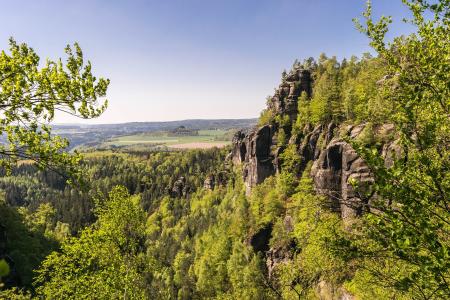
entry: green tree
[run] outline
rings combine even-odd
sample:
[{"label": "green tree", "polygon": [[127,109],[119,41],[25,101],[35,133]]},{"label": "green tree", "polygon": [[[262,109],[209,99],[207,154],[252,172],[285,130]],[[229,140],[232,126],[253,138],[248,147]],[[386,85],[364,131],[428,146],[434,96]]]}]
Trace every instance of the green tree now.
[{"label": "green tree", "polygon": [[342,79],[340,68],[340,66],[335,57],[329,59],[324,56],[319,59],[319,70],[316,81],[314,85],[313,96],[310,103],[311,117],[311,123],[323,123],[331,121],[339,121],[343,118],[341,91]]},{"label": "green tree", "polygon": [[450,295],[450,259],[449,255],[450,217],[449,209],[450,183],[450,117],[450,1],[446,0],[434,1],[402,0],[412,13],[412,19],[407,21],[417,29],[415,33],[406,37],[399,37],[388,43],[385,38],[392,18],[383,17],[378,21],[373,21],[370,1],[364,15],[366,19],[366,25],[359,24],[359,29],[369,36],[372,45],[386,63],[388,73],[383,82],[382,91],[383,95],[393,106],[393,111],[388,120],[395,124],[400,137],[398,142],[401,152],[392,166],[387,167],[379,153],[365,146],[355,144],[359,152],[366,160],[374,173],[375,179],[374,189],[378,196],[371,204],[371,212],[365,220],[363,242],[357,241],[360,253],[377,257],[372,262],[384,262],[383,258],[393,257],[404,272],[385,273],[381,267],[373,268],[372,276],[387,286],[393,286],[396,290],[408,293],[415,299],[448,299]]},{"label": "green tree", "polygon": [[76,42],[73,47],[67,46],[65,50],[67,55],[65,63],[60,59],[56,61],[48,60],[42,64],[39,57],[34,50],[25,44],[19,44],[11,38],[9,42],[9,53],[2,51],[0,55],[0,110],[1,114],[0,123],[0,133],[6,136],[7,142],[0,146],[0,166],[10,170],[12,165],[21,159],[25,159],[35,161],[38,167],[52,169],[60,172],[65,171],[72,176],[78,174],[77,166],[80,159],[79,154],[71,155],[63,151],[68,145],[67,140],[51,134],[50,122],[54,119],[55,113],[65,113],[82,118],[93,118],[99,116],[106,108],[108,102],[98,103],[99,99],[105,96],[110,81],[102,78],[98,79],[92,74],[92,67],[90,62],[85,63],[82,51]]},{"label": "green tree", "polygon": [[145,225],[146,215],[139,205],[139,198],[130,196],[124,187],[115,187],[109,194],[108,199],[98,203],[96,210],[98,219],[96,223],[84,229],[79,236],[65,240],[61,246],[61,252],[54,252],[48,256],[37,271],[36,284],[36,290],[39,297],[72,299],[89,298],[112,299],[146,299],[148,294],[145,283],[146,269],[146,262],[143,245],[145,238]]}]

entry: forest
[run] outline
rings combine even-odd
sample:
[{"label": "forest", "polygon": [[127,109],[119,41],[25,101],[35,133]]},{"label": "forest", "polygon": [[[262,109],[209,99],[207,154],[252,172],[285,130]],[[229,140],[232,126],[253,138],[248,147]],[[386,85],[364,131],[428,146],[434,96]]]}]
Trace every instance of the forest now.
[{"label": "forest", "polygon": [[[0,129],[7,137],[7,144],[0,147],[0,299],[387,299],[450,299],[450,1],[403,0],[412,17],[408,21],[416,30],[410,35],[386,39],[392,20],[388,17],[373,19],[370,1],[362,20],[355,20],[356,27],[369,38],[373,52],[340,60],[326,54],[294,62],[293,69],[311,74],[312,91],[301,93],[295,100],[294,114],[281,111],[271,96],[267,98],[267,108],[261,112],[257,128],[272,128],[278,169],[261,183],[249,187],[243,164],[236,163],[232,157],[236,141],[224,148],[166,151],[113,151],[66,152],[68,141],[51,134],[51,128],[43,123],[52,121],[54,110],[63,110],[88,118],[97,117],[109,105],[104,99],[109,83],[107,79],[95,78],[78,45],[66,48],[67,62],[48,62],[42,69],[34,50],[11,39],[9,53],[0,54],[0,99],[2,114]],[[362,160],[371,178],[350,177],[346,183],[357,196],[358,202],[349,202],[321,193],[312,174],[317,171],[317,158],[330,144],[329,139],[350,146],[356,158]],[[334,128],[318,136],[316,149],[318,154],[307,160],[301,145],[308,144],[315,128]],[[282,84],[288,82],[291,70],[281,74]],[[357,213],[348,217],[343,213],[345,205]],[[347,128],[362,128],[356,136]],[[326,164],[332,165],[333,156],[327,155]]]}]

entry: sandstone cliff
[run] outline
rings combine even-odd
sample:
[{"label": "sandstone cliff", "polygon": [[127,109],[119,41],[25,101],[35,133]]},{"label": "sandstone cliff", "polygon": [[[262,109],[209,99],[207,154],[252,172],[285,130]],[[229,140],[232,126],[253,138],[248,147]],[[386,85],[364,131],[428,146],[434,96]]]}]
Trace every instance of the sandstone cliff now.
[{"label": "sandstone cliff", "polygon": [[[357,216],[361,214],[370,197],[360,191],[355,191],[351,183],[357,181],[360,187],[369,186],[373,179],[367,166],[352,147],[343,137],[357,139],[363,134],[366,124],[352,125],[337,125],[333,123],[305,127],[299,136],[288,136],[289,144],[294,144],[301,159],[298,163],[301,173],[308,163],[312,163],[311,175],[313,179],[316,192],[328,196],[333,209],[341,214],[343,218]],[[242,166],[244,180],[247,190],[247,194],[251,193],[251,188],[262,182],[268,177],[281,171],[280,154],[284,149],[279,144],[277,138],[280,129],[275,122],[271,124],[265,124],[248,131],[239,131],[234,136],[231,157],[234,165]],[[298,98],[302,92],[312,95],[312,74],[300,66],[295,66],[288,74],[284,74],[282,81],[272,97],[268,100],[268,108],[275,115],[289,118],[291,126],[296,121],[298,109]],[[388,164],[393,152],[398,151],[394,143],[387,143],[381,148]],[[384,135],[393,133],[394,127],[388,124],[377,128],[366,128],[372,131],[383,131]]]},{"label": "sandstone cliff", "polygon": [[[365,123],[356,125],[328,123],[315,126],[308,125],[304,127],[301,133],[291,136],[290,130],[297,118],[299,96],[303,91],[310,96],[312,92],[312,77],[310,71],[295,66],[290,73],[283,76],[282,82],[268,102],[268,109],[276,116],[280,116],[285,119],[289,119],[288,127],[287,146],[294,145],[299,157],[299,175],[303,172],[308,164],[312,164],[310,174],[313,180],[316,192],[328,197],[331,209],[340,214],[344,222],[362,214],[374,195],[370,191],[370,186],[374,179],[367,165],[352,147],[347,138],[354,139],[360,139],[369,132],[376,135],[381,132],[385,136],[394,136],[394,127],[388,124],[374,128],[370,125]],[[281,130],[275,121],[268,124],[263,124],[251,130],[237,132],[233,139],[233,147],[230,156],[234,165],[241,167],[247,194],[251,193],[251,188],[262,182],[267,178],[281,171],[281,154],[287,145],[280,145],[278,137]],[[270,248],[269,243],[272,233],[272,223],[253,235],[249,240],[255,251],[260,252],[265,256],[266,261],[268,280],[277,265],[293,258],[293,245],[286,245],[281,248]],[[379,146],[387,164],[392,163],[392,155],[399,151],[394,142],[390,141],[383,141]],[[344,290],[340,299],[353,299]],[[292,216],[287,215],[284,222],[288,224]],[[354,182],[358,182],[358,191],[354,187]]]}]

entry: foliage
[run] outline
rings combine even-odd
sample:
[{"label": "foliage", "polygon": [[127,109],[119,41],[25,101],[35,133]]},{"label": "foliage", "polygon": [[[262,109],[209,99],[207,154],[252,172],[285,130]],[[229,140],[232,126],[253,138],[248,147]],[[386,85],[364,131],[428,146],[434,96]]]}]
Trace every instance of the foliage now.
[{"label": "foliage", "polygon": [[449,246],[450,220],[448,210],[448,200],[450,192],[450,164],[448,147],[450,140],[449,132],[450,86],[450,65],[448,60],[450,52],[450,2],[445,0],[432,4],[427,1],[404,1],[414,17],[408,21],[417,29],[416,33],[407,37],[396,38],[390,43],[384,42],[391,18],[383,17],[377,22],[373,22],[370,1],[365,14],[366,26],[360,25],[360,29],[370,37],[372,46],[377,50],[381,58],[386,61],[388,76],[383,85],[383,95],[393,104],[394,112],[389,119],[396,127],[400,135],[399,144],[402,152],[391,167],[387,167],[378,152],[358,144],[354,144],[358,151],[366,160],[374,173],[375,179],[374,188],[380,197],[370,205],[372,213],[365,218],[363,237],[372,246],[367,249],[367,242],[354,241],[362,254],[369,250],[381,257],[393,257],[398,261],[397,266],[405,272],[388,273],[377,264],[372,268],[379,270],[374,277],[397,290],[411,294],[418,299],[447,299],[450,295],[450,261],[448,252]]},{"label": "foliage", "polygon": [[10,268],[7,262],[3,259],[1,259],[0,262],[0,278],[3,277],[7,276],[10,272]]},{"label": "foliage", "polygon": [[303,91],[298,100],[298,115],[294,125],[293,132],[293,134],[297,134],[301,132],[303,129],[311,120],[310,100],[305,92],[304,93]]},{"label": "foliage", "polygon": [[81,232],[79,237],[70,238],[62,243],[60,252],[54,252],[48,256],[37,273],[36,281],[38,295],[47,298],[54,298],[77,299],[81,298],[136,299],[146,299],[145,280],[146,261],[143,252],[145,220],[145,213],[139,206],[139,199],[129,195],[124,187],[115,187],[109,194],[109,198],[98,203],[96,210],[98,218],[97,222],[91,226],[86,228]]},{"label": "foliage", "polygon": [[[227,150],[172,152],[124,153],[100,152],[91,153],[81,162],[90,185],[88,191],[78,191],[48,172],[40,171],[26,163],[12,169],[13,177],[1,177],[0,186],[5,190],[7,202],[22,208],[9,207],[5,204],[0,207],[1,221],[6,220],[8,236],[15,242],[8,242],[6,251],[17,263],[19,274],[31,281],[31,271],[46,257],[38,269],[33,296],[45,298],[207,299],[330,299],[352,296],[362,299],[448,299],[450,295],[449,223],[448,200],[450,188],[449,134],[450,78],[449,1],[403,0],[414,16],[410,21],[417,29],[416,34],[384,42],[390,19],[383,16],[379,22],[372,21],[370,3],[365,14],[366,24],[358,27],[371,38],[377,57],[366,54],[338,62],[335,57],[320,56],[317,61],[309,59],[302,64],[313,72],[314,84],[311,98],[304,93],[299,97],[297,121],[267,110],[261,116],[260,125],[272,124],[278,132],[280,172],[253,188],[248,197],[239,167],[233,170],[223,163]],[[367,214],[351,222],[343,221],[336,210],[341,204],[316,194],[310,174],[312,166],[299,155],[299,143],[289,143],[290,137],[300,140],[316,125],[326,126],[332,122],[341,126],[336,129],[347,132],[346,125],[366,124],[356,140],[347,139],[369,166],[375,180],[368,190],[375,195],[368,204]],[[214,190],[201,189],[207,174],[226,173],[227,183],[217,181]],[[190,192],[184,197],[174,197],[171,191],[174,184],[183,175]],[[392,164],[385,162],[380,146],[387,140],[395,139]],[[3,290],[1,296],[30,298],[31,294],[15,289]],[[396,126],[393,136],[380,136],[383,125]],[[322,134],[317,143],[319,148],[325,138]],[[68,237],[70,228],[72,234],[83,228],[76,236]],[[357,191],[360,187],[356,181],[351,183]],[[90,211],[95,201],[94,216]]]},{"label": "foliage", "polygon": [[[42,260],[53,250],[57,248],[57,243],[54,238],[54,227],[52,217],[41,212],[52,208],[48,207],[39,210],[36,214],[31,214],[27,211],[23,210],[19,211],[17,209],[10,207],[3,202],[0,202],[0,219],[4,225],[4,233],[7,238],[4,250],[14,262],[14,268],[16,275],[18,275],[23,286],[30,287],[33,275],[33,270],[37,268]],[[27,221],[27,219],[40,220],[36,223]]]},{"label": "foliage", "polygon": [[140,194],[143,207],[147,210],[154,210],[159,204],[159,200],[162,196],[170,194],[170,190],[176,180],[183,176],[191,193],[203,185],[205,177],[209,174],[215,174],[224,171],[223,161],[227,149],[211,149],[207,150],[197,150],[166,152],[150,152],[131,154],[104,152],[85,153],[81,166],[86,182],[84,189],[67,184],[58,174],[47,170],[38,170],[34,165],[24,163],[12,169],[12,176],[0,177],[0,187],[5,193],[6,202],[13,206],[24,206],[31,212],[36,211],[41,204],[51,203],[55,210],[55,221],[68,224],[71,232],[75,233],[84,226],[93,222],[94,217],[91,211],[93,207],[92,199],[100,194],[105,195],[116,185],[123,185],[133,194]]},{"label": "foliage", "polygon": [[2,51],[0,55],[0,109],[2,116],[0,123],[0,133],[6,136],[6,141],[0,148],[0,165],[10,171],[12,166],[19,160],[26,159],[34,161],[38,167],[53,169],[61,173],[64,171],[70,175],[80,175],[77,167],[81,156],[69,154],[63,151],[68,145],[68,141],[57,136],[51,135],[51,129],[48,124],[54,119],[55,113],[60,112],[66,113],[83,118],[93,118],[99,116],[106,108],[108,102],[98,105],[98,99],[105,96],[109,81],[102,78],[98,79],[92,74],[92,67],[90,62],[85,63],[81,48],[75,43],[73,47],[67,46],[65,50],[67,55],[66,62],[47,60],[41,67],[39,57],[34,50],[25,44],[18,44],[11,38],[9,42],[9,53]]},{"label": "foliage", "polygon": [[272,122],[274,118],[274,113],[269,109],[264,109],[261,113],[259,118],[258,119],[258,125],[261,126],[263,126],[272,123]]},{"label": "foliage", "polygon": [[305,92],[301,94],[298,100],[298,116],[294,124],[293,134],[301,133],[304,127],[311,124],[326,124],[332,121],[335,123],[342,123],[346,121],[354,123],[360,123],[365,121],[369,121],[375,124],[381,124],[387,120],[393,108],[390,102],[385,99],[379,91],[378,87],[386,71],[385,61],[378,57],[373,57],[368,54],[363,54],[360,59],[353,55],[350,60],[344,59],[339,63],[335,57],[329,58],[323,53],[316,64],[314,60],[315,67],[310,69],[314,77],[313,88],[313,94],[310,99]]},{"label": "foliage", "polygon": [[319,61],[319,68],[323,70],[316,75],[316,80],[314,86],[314,90],[310,105],[311,115],[311,123],[321,123],[328,122],[332,120],[340,120],[342,117],[341,106],[341,83],[342,79],[341,77],[340,66],[335,57],[329,59],[325,57],[322,64]]}]

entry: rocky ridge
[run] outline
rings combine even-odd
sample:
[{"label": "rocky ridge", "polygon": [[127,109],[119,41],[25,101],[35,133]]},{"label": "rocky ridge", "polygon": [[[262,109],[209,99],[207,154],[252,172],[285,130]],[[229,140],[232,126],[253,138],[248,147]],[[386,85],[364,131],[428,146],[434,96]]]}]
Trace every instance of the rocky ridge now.
[{"label": "rocky ridge", "polygon": [[[341,213],[342,218],[352,217],[361,215],[364,206],[369,200],[370,196],[365,195],[361,190],[356,191],[351,183],[356,181],[360,187],[369,186],[373,179],[366,163],[358,155],[351,145],[342,137],[346,136],[352,139],[357,139],[361,137],[367,124],[351,125],[339,125],[332,123],[313,126],[307,124],[300,135],[290,137],[288,144],[294,144],[301,159],[299,163],[301,175],[308,163],[313,163],[310,174],[313,179],[316,192],[328,196],[333,210]],[[233,164],[242,168],[242,175],[249,195],[251,188],[262,182],[268,177],[281,172],[280,155],[285,147],[278,145],[278,134],[280,129],[277,124],[266,124],[246,131],[238,131],[233,138],[231,157]],[[276,115],[289,117],[291,129],[297,117],[298,98],[302,92],[312,95],[312,77],[310,71],[303,69],[299,66],[295,66],[292,70],[282,78],[282,82],[268,102],[268,108]],[[392,152],[399,152],[394,143],[385,143],[382,149],[387,164],[391,162]],[[368,130],[382,131],[384,135],[392,135],[394,130],[393,125],[387,124],[377,128]]]},{"label": "rocky ridge", "polygon": [[[355,139],[362,137],[367,124],[351,125],[338,125],[333,123],[314,126],[307,125],[298,136],[290,136],[288,145],[294,144],[300,158],[299,165],[301,174],[309,163],[313,165],[310,172],[316,192],[328,197],[331,209],[340,214],[345,224],[346,220],[360,216],[373,196],[368,188],[374,180],[367,165],[343,136]],[[252,187],[262,182],[267,178],[281,171],[281,160],[280,155],[285,148],[278,143],[278,134],[281,129],[274,123],[260,126],[248,131],[238,131],[233,138],[233,147],[230,156],[234,165],[241,168],[247,194],[250,194]],[[275,116],[289,117],[288,127],[292,128],[297,117],[299,96],[304,92],[311,97],[313,79],[310,71],[304,69],[300,66],[295,66],[288,74],[284,74],[282,82],[268,102],[268,108]],[[272,223],[250,238],[250,243],[256,251],[262,252],[265,256],[268,275],[269,279],[276,266],[292,258],[292,247],[287,247],[276,249],[268,247],[271,236]],[[392,158],[399,150],[394,142],[387,142],[381,148],[387,164],[392,163]],[[366,130],[382,132],[386,135],[394,135],[394,126],[387,124],[375,129],[370,127]],[[343,299],[352,299],[350,295],[344,293]],[[354,187],[353,182],[358,182],[358,191]]]}]

